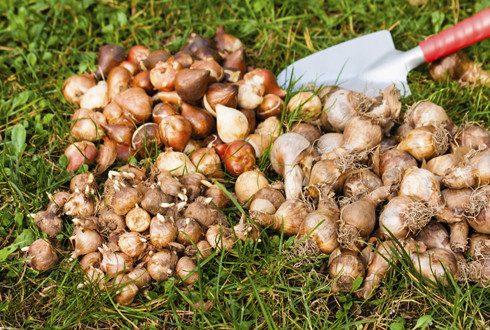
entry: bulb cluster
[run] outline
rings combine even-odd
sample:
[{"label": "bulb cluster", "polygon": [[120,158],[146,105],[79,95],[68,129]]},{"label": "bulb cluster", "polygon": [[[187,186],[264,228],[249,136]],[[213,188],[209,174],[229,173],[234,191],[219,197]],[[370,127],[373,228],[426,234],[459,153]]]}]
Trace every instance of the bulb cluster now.
[{"label": "bulb cluster", "polygon": [[[398,245],[393,241],[397,239],[412,259],[414,267],[428,279],[445,282],[446,271],[459,279],[468,279],[483,283],[490,281],[490,132],[484,128],[471,123],[460,128],[453,123],[442,107],[427,101],[414,103],[401,119],[399,92],[390,86],[375,98],[340,88],[333,87],[323,88],[314,92],[302,91],[292,97],[286,107],[291,116],[301,123],[289,126],[289,131],[278,137],[272,145],[270,156],[272,168],[285,179],[282,187],[276,183],[274,187],[258,179],[247,179],[255,183],[254,189],[244,194],[251,218],[258,224],[291,236],[295,235],[314,243],[321,252],[329,255],[328,271],[334,281],[333,289],[337,291],[351,291],[355,278],[364,277],[364,284],[357,293],[360,297],[369,298],[380,283],[391,262],[396,262]],[[235,191],[238,196],[240,176]]]},{"label": "bulb cluster", "polygon": [[280,132],[279,116],[283,108],[285,92],[277,84],[274,74],[267,69],[246,67],[245,52],[242,42],[219,27],[213,41],[192,33],[187,44],[174,55],[165,50],[151,50],[141,45],[133,46],[127,54],[122,47],[115,45],[104,45],[99,50],[96,73],[72,76],[64,82],[62,92],[67,101],[79,107],[72,116],[71,135],[75,141],[66,148],[65,154],[68,159],[67,170],[76,171],[84,164],[96,163],[96,175],[106,171],[116,160],[127,161],[130,156],[154,154],[161,149],[182,153],[181,158],[189,157],[193,166],[206,175],[218,178],[223,176],[223,168],[232,175],[236,176],[255,167],[256,158],[263,154]]},{"label": "bulb cluster", "polygon": [[[126,305],[131,303],[138,292],[153,281],[163,281],[172,276],[178,276],[185,285],[191,285],[199,280],[198,260],[210,257],[214,250],[230,250],[238,239],[254,239],[258,237],[257,228],[245,222],[244,216],[232,229],[222,209],[230,200],[219,187],[207,181],[204,175],[194,172],[177,177],[154,164],[149,177],[144,169],[129,165],[124,166],[115,171],[110,171],[100,193],[92,173],[77,174],[71,181],[70,191],[62,191],[50,196],[51,200],[46,209],[32,215],[40,230],[52,238],[62,231],[64,218],[71,219],[75,226],[71,240],[73,248],[71,259],[77,258],[83,271],[87,274],[87,281],[96,282],[100,287],[115,286],[119,289],[115,298],[118,303]],[[41,239],[29,246],[30,265],[40,271],[48,270],[58,262],[57,253],[48,241]]]}]

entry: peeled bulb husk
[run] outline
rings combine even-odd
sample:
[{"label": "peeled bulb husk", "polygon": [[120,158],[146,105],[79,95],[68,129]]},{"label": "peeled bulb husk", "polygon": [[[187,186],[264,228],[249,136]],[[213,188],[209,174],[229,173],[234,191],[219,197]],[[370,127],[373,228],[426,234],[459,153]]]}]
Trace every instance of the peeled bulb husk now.
[{"label": "peeled bulb husk", "polygon": [[223,142],[228,143],[239,140],[243,140],[248,134],[249,128],[249,124],[246,116],[241,112],[233,108],[228,107],[218,104],[216,107],[216,111],[217,131],[219,136]]}]

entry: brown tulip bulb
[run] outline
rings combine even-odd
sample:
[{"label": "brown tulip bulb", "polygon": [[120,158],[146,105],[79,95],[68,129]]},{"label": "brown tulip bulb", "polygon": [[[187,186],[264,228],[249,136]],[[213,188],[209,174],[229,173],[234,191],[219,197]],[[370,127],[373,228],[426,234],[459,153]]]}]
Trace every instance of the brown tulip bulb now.
[{"label": "brown tulip bulb", "polygon": [[179,63],[184,68],[190,68],[190,67],[194,61],[191,54],[185,51],[178,51],[174,56],[174,60]]},{"label": "brown tulip bulb", "polygon": [[154,88],[153,84],[151,83],[150,76],[150,71],[142,71],[135,75],[132,80],[131,85],[133,87],[138,87],[143,89],[148,92],[153,90]]},{"label": "brown tulip bulb", "polygon": [[104,129],[106,133],[109,138],[117,143],[129,145],[131,143],[131,139],[133,135],[134,129],[132,126],[119,125],[103,124],[102,126]]},{"label": "brown tulip bulb", "polygon": [[216,115],[215,108],[218,103],[227,107],[236,108],[237,106],[238,86],[231,84],[215,83],[210,85],[206,92],[205,97],[204,95],[203,103],[206,109],[207,110],[214,115]]},{"label": "brown tulip bulb", "polygon": [[228,145],[225,151],[223,159],[226,169],[228,173],[234,176],[238,176],[244,172],[248,171],[253,169],[255,165],[255,150],[248,142],[244,141],[234,141]]},{"label": "brown tulip bulb", "polygon": [[214,118],[207,112],[199,108],[186,103],[182,104],[181,112],[182,116],[186,118],[189,122],[192,128],[192,137],[198,139],[204,138],[211,134],[215,129],[216,124]]},{"label": "brown tulip bulb", "polygon": [[284,101],[278,96],[274,94],[266,94],[264,97],[262,102],[257,110],[257,116],[261,119],[265,119],[269,117],[276,116],[280,116],[282,111],[284,107]]},{"label": "brown tulip bulb", "polygon": [[88,91],[88,90],[96,85],[96,81],[92,75],[84,74],[85,75],[72,76],[65,80],[63,84],[62,91],[64,98],[69,102],[75,104],[80,104],[80,97]]},{"label": "brown tulip bulb", "polygon": [[164,50],[157,50],[149,53],[145,60],[144,59],[143,63],[147,71],[148,70],[149,71],[155,67],[157,63],[167,61],[171,56],[171,55],[168,51]]},{"label": "brown tulip bulb", "polygon": [[190,103],[197,101],[203,97],[206,91],[208,84],[210,76],[210,72],[208,70],[196,69],[181,69],[177,74],[175,78],[175,89],[178,94],[182,99],[184,101]]},{"label": "brown tulip bulb", "polygon": [[150,54],[150,50],[146,47],[141,45],[136,45],[132,47],[131,47],[129,51],[128,50],[127,60],[139,66],[141,62],[145,61],[149,54]]},{"label": "brown tulip bulb", "polygon": [[109,73],[107,79],[108,97],[110,101],[117,95],[123,91],[129,88],[130,82],[132,78],[130,72],[124,68],[119,66],[112,69]]},{"label": "brown tulip bulb", "polygon": [[121,46],[109,44],[101,46],[99,49],[97,61],[98,66],[97,69],[96,74],[99,78],[107,76],[111,69],[117,66],[124,61],[126,57],[124,48],[121,47]]},{"label": "brown tulip bulb", "polygon": [[142,123],[146,121],[151,116],[152,108],[152,99],[146,93],[142,88],[132,87],[117,95],[114,100],[125,112],[125,116],[131,119],[136,123]]},{"label": "brown tulip bulb", "polygon": [[160,135],[162,141],[166,146],[178,151],[183,151],[186,145],[191,137],[192,131],[192,127],[189,121],[184,117],[180,115],[175,115],[163,118],[159,125],[159,129]]},{"label": "brown tulip bulb", "polygon": [[79,169],[83,164],[88,164],[92,163],[95,159],[98,152],[96,146],[92,142],[86,141],[79,141],[81,142],[76,142],[68,146],[65,150],[64,154],[68,160],[67,171],[75,171]]},{"label": "brown tulip bulb", "polygon": [[158,103],[153,109],[152,115],[153,121],[154,123],[159,124],[162,120],[165,117],[169,116],[178,115],[179,114],[178,110],[176,106],[166,102],[161,102],[163,103]]},{"label": "brown tulip bulb", "polygon": [[210,77],[209,82],[218,82],[222,80],[224,76],[224,72],[222,67],[216,61],[211,59],[212,60],[199,61],[195,61],[190,67],[190,69],[199,69],[208,70],[210,73]]}]

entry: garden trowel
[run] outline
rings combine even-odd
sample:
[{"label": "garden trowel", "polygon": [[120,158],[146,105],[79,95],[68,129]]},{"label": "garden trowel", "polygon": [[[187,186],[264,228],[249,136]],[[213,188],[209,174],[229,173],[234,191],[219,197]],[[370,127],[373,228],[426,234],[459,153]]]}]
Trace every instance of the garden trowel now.
[{"label": "garden trowel", "polygon": [[411,94],[407,79],[407,75],[409,71],[425,62],[429,63],[470,45],[490,37],[490,8],[484,10],[469,18],[423,41],[416,47],[408,51],[400,51],[396,49],[390,32],[386,29],[350,40],[315,53],[291,64],[278,75],[278,81],[283,87],[287,88],[290,82],[297,81],[295,87],[313,83],[317,85],[336,85],[372,96],[378,95],[379,91],[393,83],[400,91],[402,95],[407,96]]}]

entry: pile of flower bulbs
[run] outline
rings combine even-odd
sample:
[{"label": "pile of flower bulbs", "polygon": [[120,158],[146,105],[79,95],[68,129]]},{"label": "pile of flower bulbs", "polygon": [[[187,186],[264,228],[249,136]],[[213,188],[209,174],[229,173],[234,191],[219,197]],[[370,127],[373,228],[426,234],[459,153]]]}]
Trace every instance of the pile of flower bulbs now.
[{"label": "pile of flower bulbs", "polygon": [[[470,280],[485,284],[490,280],[490,132],[483,127],[470,123],[460,128],[453,123],[442,107],[428,101],[414,103],[401,119],[399,93],[393,86],[387,88],[376,98],[340,88],[323,88],[315,92],[303,91],[293,96],[287,105],[288,116],[302,122],[274,140],[269,157],[273,169],[284,178],[284,186],[271,185],[263,174],[257,171],[239,176],[235,188],[238,199],[248,206],[251,219],[260,225],[280,231],[289,236],[296,235],[306,242],[314,243],[314,250],[329,255],[328,269],[335,291],[350,292],[355,278],[363,278],[363,286],[356,293],[365,299],[371,296],[399,252],[395,253],[400,244],[410,257],[416,270],[430,280],[445,282],[447,271],[460,280]],[[255,182],[253,189],[241,191],[240,186],[244,180]]]},{"label": "pile of flower bulbs", "polygon": [[[162,149],[180,153],[173,158],[188,160],[206,176],[223,177],[220,156],[227,173],[236,176],[255,167],[255,158],[262,154],[279,134],[280,124],[278,117],[283,109],[285,92],[277,85],[275,76],[270,70],[248,68],[245,63],[245,54],[242,42],[219,27],[213,41],[191,33],[188,43],[174,55],[165,50],[151,50],[141,45],[133,46],[126,55],[124,48],[116,45],[104,45],[99,49],[96,72],[73,76],[64,81],[62,92],[67,101],[79,107],[72,116],[71,135],[75,141],[65,149],[69,171],[76,171],[84,164],[96,163],[95,173],[99,174],[107,170],[116,160],[127,161],[129,156],[155,154]],[[209,148],[216,145],[219,149]]]},{"label": "pile of flower bulbs", "polygon": [[[40,230],[52,238],[61,232],[64,221],[72,220],[74,229],[71,239],[73,247],[72,259],[78,258],[81,268],[87,275],[87,281],[102,286],[117,288],[115,299],[119,304],[130,305],[139,290],[154,281],[164,281],[173,275],[179,277],[184,285],[191,285],[199,280],[198,259],[210,257],[213,250],[230,250],[237,239],[256,239],[259,234],[258,228],[245,222],[244,216],[232,229],[222,209],[230,200],[219,187],[207,181],[204,175],[192,171],[173,174],[161,168],[157,159],[148,178],[145,170],[128,164],[115,171],[110,171],[100,194],[94,175],[89,172],[74,176],[70,183],[70,191],[61,191],[50,196],[50,202],[46,209],[35,214],[33,218]],[[58,262],[57,252],[47,240],[39,239],[28,248],[29,262],[34,269],[41,271],[49,269]]]}]

